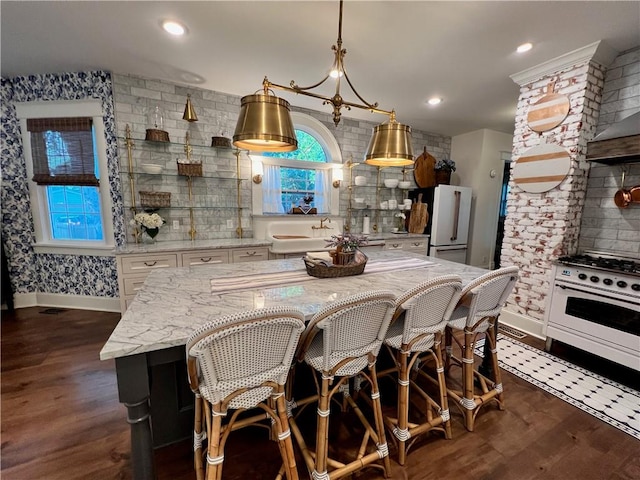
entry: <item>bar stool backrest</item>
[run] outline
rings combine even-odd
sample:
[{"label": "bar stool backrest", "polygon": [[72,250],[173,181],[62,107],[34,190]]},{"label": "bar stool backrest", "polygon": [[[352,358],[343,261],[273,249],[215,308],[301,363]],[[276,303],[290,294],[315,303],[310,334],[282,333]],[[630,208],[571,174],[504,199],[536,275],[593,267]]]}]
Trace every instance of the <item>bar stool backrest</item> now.
[{"label": "bar stool backrest", "polygon": [[457,275],[448,275],[438,277],[418,285],[409,290],[399,297],[396,302],[396,315],[405,311],[405,318],[402,344],[408,344],[419,335],[436,333],[443,331],[460,296],[462,287],[461,278]]},{"label": "bar stool backrest", "polygon": [[316,335],[322,332],[322,369],[329,372],[338,364],[346,359],[354,359],[339,368],[338,375],[352,375],[362,370],[368,363],[370,353],[377,357],[395,309],[395,296],[391,291],[375,290],[356,294],[334,302],[324,307],[312,317],[300,343],[301,347],[298,357],[302,359]]},{"label": "bar stool backrest", "polygon": [[253,408],[272,394],[273,388],[262,384],[266,382],[272,382],[279,385],[284,385],[288,375],[299,339],[304,327],[304,315],[302,311],[289,307],[271,307],[263,309],[253,310],[218,318],[197,329],[188,340],[186,346],[189,378],[192,390],[197,391],[212,404],[220,402],[231,394],[240,390],[248,389],[232,399],[227,405],[231,408]]},{"label": "bar stool backrest", "polygon": [[478,278],[471,282],[462,290],[460,304],[467,306],[469,310],[467,316],[467,327],[472,327],[482,318],[497,316],[500,312],[517,281],[519,269],[514,266],[510,266],[492,271]]}]

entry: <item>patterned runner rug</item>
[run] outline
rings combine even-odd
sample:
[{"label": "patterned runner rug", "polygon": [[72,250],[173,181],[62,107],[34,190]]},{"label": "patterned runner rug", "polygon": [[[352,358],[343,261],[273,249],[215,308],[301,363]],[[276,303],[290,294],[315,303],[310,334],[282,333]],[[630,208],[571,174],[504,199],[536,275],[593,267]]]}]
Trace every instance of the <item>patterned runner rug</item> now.
[{"label": "patterned runner rug", "polygon": [[[529,382],[601,420],[606,422],[640,440],[640,392],[596,374],[545,352],[520,342],[505,335],[498,334],[498,356],[501,368]],[[482,347],[484,338],[477,343],[475,350],[476,355],[483,357]]]}]

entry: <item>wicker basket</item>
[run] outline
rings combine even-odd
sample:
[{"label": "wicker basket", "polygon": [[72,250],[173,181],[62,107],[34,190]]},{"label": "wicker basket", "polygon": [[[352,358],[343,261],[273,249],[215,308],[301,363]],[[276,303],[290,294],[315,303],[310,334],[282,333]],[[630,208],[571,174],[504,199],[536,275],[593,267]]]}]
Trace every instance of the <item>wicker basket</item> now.
[{"label": "wicker basket", "polygon": [[202,176],[203,172],[202,163],[185,163],[177,162],[177,169],[179,175],[188,176]]},{"label": "wicker basket", "polygon": [[169,207],[170,205],[171,193],[169,192],[140,191],[140,203],[143,208],[154,208]]},{"label": "wicker basket", "polygon": [[304,260],[307,272],[309,275],[320,278],[332,278],[357,275],[362,274],[365,268],[368,258],[364,253],[357,249],[353,262],[346,265],[332,265],[328,266],[321,264],[317,264],[305,259]]},{"label": "wicker basket", "polygon": [[162,130],[156,129],[147,129],[146,131],[145,140],[148,141],[168,143],[170,141],[168,132]]},{"label": "wicker basket", "polygon": [[231,140],[228,138],[220,136],[213,136],[212,139],[211,147],[224,148],[231,148]]}]

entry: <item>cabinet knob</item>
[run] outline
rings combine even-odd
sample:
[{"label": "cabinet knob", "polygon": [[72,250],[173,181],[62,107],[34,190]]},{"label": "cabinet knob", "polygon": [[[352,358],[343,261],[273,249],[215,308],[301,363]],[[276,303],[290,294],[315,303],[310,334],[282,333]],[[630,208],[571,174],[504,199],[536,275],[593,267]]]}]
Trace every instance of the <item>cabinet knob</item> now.
[{"label": "cabinet knob", "polygon": [[401,245],[397,243],[395,243],[391,245],[395,248],[397,248]]},{"label": "cabinet knob", "polygon": [[421,245],[420,242],[415,242],[414,241],[413,246],[417,247]]},{"label": "cabinet knob", "polygon": [[144,265],[150,267],[157,265],[157,261],[150,262],[146,262],[145,260]]},{"label": "cabinet knob", "polygon": [[254,256],[258,253],[255,251],[251,252],[247,252],[247,255],[250,256]]}]

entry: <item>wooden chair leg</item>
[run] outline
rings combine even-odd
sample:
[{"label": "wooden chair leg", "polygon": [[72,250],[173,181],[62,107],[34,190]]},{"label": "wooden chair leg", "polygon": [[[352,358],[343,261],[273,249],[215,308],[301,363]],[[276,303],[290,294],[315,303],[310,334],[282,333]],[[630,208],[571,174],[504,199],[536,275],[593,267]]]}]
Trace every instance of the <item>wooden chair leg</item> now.
[{"label": "wooden chair leg", "polygon": [[408,423],[409,386],[409,381],[408,362],[409,354],[398,351],[397,355],[398,359],[398,394],[397,425],[393,432],[398,440],[398,463],[404,466],[406,458],[406,443],[409,438]]},{"label": "wooden chair leg", "polygon": [[330,405],[329,394],[329,384],[330,380],[328,374],[323,373],[321,383],[320,395],[318,399],[317,414],[316,445],[314,471],[312,475],[313,479],[317,476],[321,477],[327,474],[328,442]]},{"label": "wooden chair leg", "polygon": [[372,400],[377,434],[378,438],[378,450],[382,452],[385,477],[388,478],[391,474],[391,469],[388,451],[388,446],[386,442],[385,430],[383,416],[382,407],[379,390],[378,381],[375,362],[370,364],[369,369],[372,385],[372,392],[371,396]]},{"label": "wooden chair leg", "polygon": [[222,422],[223,416],[220,414],[219,405],[213,405],[212,407],[213,413],[210,426],[208,430],[208,444],[207,457],[206,480],[218,480],[221,478],[223,461],[224,457],[220,447],[220,441],[222,433]]},{"label": "wooden chair leg", "polygon": [[474,378],[474,362],[473,343],[474,333],[465,329],[464,336],[464,349],[462,357],[463,383],[464,394],[461,402],[464,409],[465,425],[468,431],[473,431],[476,405],[475,399]]},{"label": "wooden chair leg", "polygon": [[196,393],[195,398],[195,402],[194,409],[195,407],[194,426],[194,466],[196,473],[196,480],[204,480],[204,476],[205,472],[204,468],[202,451],[203,431],[203,403],[204,401],[200,395]]},{"label": "wooden chair leg", "polygon": [[443,418],[443,425],[445,432],[445,439],[451,439],[452,437],[449,408],[448,403],[447,391],[445,375],[445,371],[442,354],[442,334],[438,333],[435,336],[435,340],[433,350],[436,357],[436,371],[438,383],[440,401],[440,405],[442,410],[441,415]]},{"label": "wooden chair leg", "polygon": [[284,392],[281,392],[276,401],[276,408],[279,419],[280,431],[278,432],[278,443],[280,447],[285,472],[287,480],[298,480],[298,475],[293,447],[287,413],[286,398],[285,400]]}]

